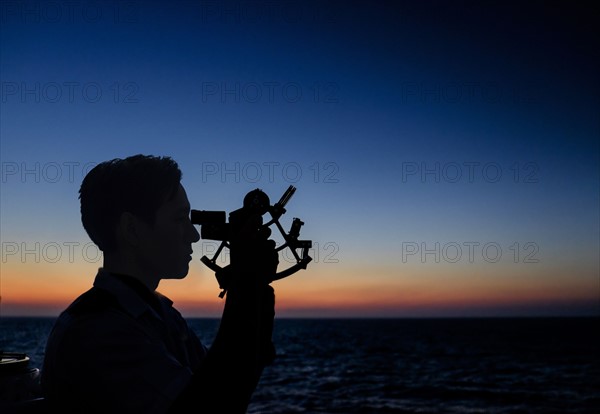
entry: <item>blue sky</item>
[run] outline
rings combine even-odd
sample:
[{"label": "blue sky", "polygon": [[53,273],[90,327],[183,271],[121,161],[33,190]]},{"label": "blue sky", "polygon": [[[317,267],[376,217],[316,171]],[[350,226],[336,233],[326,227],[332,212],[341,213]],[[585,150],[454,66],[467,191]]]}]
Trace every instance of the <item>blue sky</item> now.
[{"label": "blue sky", "polygon": [[[499,271],[477,251],[476,268],[464,260],[467,242],[502,247],[502,259],[518,266],[529,253],[539,261],[523,270],[528,274],[549,273],[567,286],[577,286],[575,313],[597,312],[598,282],[599,216],[599,127],[598,39],[591,11],[561,3],[530,2],[517,5],[480,2],[265,2],[261,1],[195,2],[74,2],[4,1],[0,37],[2,193],[3,301],[10,300],[12,270],[30,259],[6,251],[15,243],[87,241],[78,219],[77,188],[87,168],[103,160],[139,153],[167,154],[179,161],[194,209],[234,210],[247,191],[260,186],[276,201],[290,183],[299,188],[288,209],[305,221],[304,234],[318,243],[320,256],[337,259],[332,263],[316,262],[310,271],[344,285],[343,272],[386,268],[379,274],[365,274],[375,285],[397,279],[407,283],[421,271],[429,271],[434,255],[414,255],[405,263],[401,257],[408,245],[464,247],[460,271],[475,278],[463,281],[465,290],[482,273]],[[452,275],[458,265],[441,259]],[[541,276],[535,285],[543,291],[547,281]],[[523,271],[507,265],[502,274]]]}]

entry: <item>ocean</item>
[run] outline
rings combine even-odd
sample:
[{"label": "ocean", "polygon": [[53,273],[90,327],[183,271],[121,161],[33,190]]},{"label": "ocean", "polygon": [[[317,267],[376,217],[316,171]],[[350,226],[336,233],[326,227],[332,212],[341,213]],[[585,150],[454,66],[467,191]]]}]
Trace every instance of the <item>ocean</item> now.
[{"label": "ocean", "polygon": [[[341,413],[347,414],[414,413],[589,413],[600,414],[600,318],[476,318],[472,319],[276,319],[274,339],[278,355],[274,364],[265,369],[248,411],[252,414],[266,413],[273,414],[304,413],[318,414]],[[0,350],[7,352],[22,352],[30,356],[30,366],[41,367],[45,342],[53,322],[52,318],[6,318],[0,318]],[[218,326],[217,319],[188,319],[190,325],[204,343],[210,344]]]}]

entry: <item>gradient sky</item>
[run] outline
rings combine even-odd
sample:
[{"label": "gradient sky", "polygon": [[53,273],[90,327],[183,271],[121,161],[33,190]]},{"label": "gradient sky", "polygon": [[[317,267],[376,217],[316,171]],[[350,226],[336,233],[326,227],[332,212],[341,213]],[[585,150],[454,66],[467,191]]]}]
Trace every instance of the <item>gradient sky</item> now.
[{"label": "gradient sky", "polygon": [[[1,315],[55,315],[91,284],[102,259],[80,225],[77,191],[84,174],[99,161],[141,153],[172,156],[180,165],[192,209],[232,211],[239,208],[246,192],[261,187],[275,202],[290,184],[298,187],[281,222],[288,229],[293,216],[303,219],[302,237],[314,241],[309,268],[276,283],[278,316],[377,316],[388,317],[598,315],[600,310],[599,169],[600,107],[598,13],[566,2],[484,2],[252,1],[2,1],[0,18],[1,138]],[[215,249],[215,242],[202,240],[195,245],[194,261],[185,281],[163,281],[159,287],[186,316],[218,316],[222,308],[217,281],[199,258]],[[292,264],[289,253],[281,258],[281,270]]]}]

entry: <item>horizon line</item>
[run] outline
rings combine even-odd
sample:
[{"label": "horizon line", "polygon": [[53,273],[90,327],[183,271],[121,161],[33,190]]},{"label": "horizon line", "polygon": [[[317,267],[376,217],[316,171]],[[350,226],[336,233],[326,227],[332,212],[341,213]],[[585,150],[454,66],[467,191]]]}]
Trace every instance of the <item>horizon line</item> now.
[{"label": "horizon line", "polygon": [[[344,316],[282,316],[276,317],[276,320],[348,320],[350,319],[355,320],[392,319],[418,320],[435,319],[573,319],[596,318],[600,318],[600,313],[596,314],[587,314],[575,315],[571,314],[531,315],[479,315],[461,316],[457,315],[439,316],[394,316],[390,315]],[[0,320],[11,318],[34,318],[57,319],[58,315],[53,316],[49,315],[0,315]],[[220,320],[222,316],[184,316],[185,320],[196,319]]]}]

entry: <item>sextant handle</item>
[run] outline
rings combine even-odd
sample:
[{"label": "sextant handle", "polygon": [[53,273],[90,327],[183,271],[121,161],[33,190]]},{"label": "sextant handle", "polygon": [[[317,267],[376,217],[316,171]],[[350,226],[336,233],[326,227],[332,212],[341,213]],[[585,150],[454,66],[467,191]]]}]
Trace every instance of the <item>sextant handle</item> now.
[{"label": "sextant handle", "polygon": [[[271,277],[269,283],[273,281],[279,280],[289,276],[295,273],[300,270],[306,269],[308,264],[313,260],[310,256],[306,256],[297,263],[284,270],[278,272]],[[207,256],[202,256],[201,261],[215,273],[222,271],[224,268],[218,265],[212,260]]]},{"label": "sextant handle", "polygon": [[201,259],[201,261],[215,273],[222,270],[222,267],[221,267],[215,263],[215,262],[205,255]]},{"label": "sextant handle", "polygon": [[271,282],[277,280],[282,279],[291,275],[302,269],[306,269],[308,264],[312,259],[311,257],[307,256],[299,262],[285,270],[278,272],[271,278]]}]

